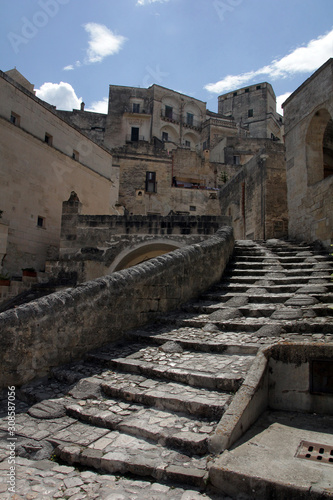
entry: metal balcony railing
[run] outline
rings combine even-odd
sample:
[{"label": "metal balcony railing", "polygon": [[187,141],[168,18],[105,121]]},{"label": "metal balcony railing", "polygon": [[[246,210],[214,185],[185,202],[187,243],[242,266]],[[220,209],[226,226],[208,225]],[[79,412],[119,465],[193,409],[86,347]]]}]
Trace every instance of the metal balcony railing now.
[{"label": "metal balcony railing", "polygon": [[132,142],[145,141],[145,137],[141,135],[140,135],[136,137],[134,137],[130,134],[129,134],[127,135],[126,136],[126,142]]}]

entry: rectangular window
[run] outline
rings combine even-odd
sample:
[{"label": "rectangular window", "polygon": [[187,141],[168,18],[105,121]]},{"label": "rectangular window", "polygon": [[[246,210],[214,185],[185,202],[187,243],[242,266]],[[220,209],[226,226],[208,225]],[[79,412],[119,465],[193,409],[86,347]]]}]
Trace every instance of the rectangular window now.
[{"label": "rectangular window", "polygon": [[253,109],[249,109],[248,112],[248,117],[253,117]]},{"label": "rectangular window", "polygon": [[187,113],[186,121],[187,125],[193,126],[194,116],[192,113]]},{"label": "rectangular window", "polygon": [[236,155],[234,155],[233,158],[233,164],[235,165],[239,165],[240,163],[240,156]]},{"label": "rectangular window", "polygon": [[249,93],[249,90],[251,89],[247,88],[245,89],[245,93]]},{"label": "rectangular window", "polygon": [[146,192],[155,193],[156,193],[156,189],[157,185],[156,180],[156,172],[146,172]]},{"label": "rectangular window", "polygon": [[37,226],[41,228],[44,228],[45,226],[45,219],[44,217],[38,216],[37,221]]},{"label": "rectangular window", "polygon": [[162,141],[168,141],[168,133],[166,132],[162,132]]},{"label": "rectangular window", "polygon": [[10,120],[11,122],[12,123],[17,126],[20,126],[20,116],[17,114],[13,112],[11,112]]},{"label": "rectangular window", "polygon": [[196,206],[190,206],[190,211],[196,211]]},{"label": "rectangular window", "polygon": [[256,90],[260,90],[261,89],[261,85],[257,85],[256,88]]},{"label": "rectangular window", "polygon": [[234,92],[233,95],[234,97],[237,96],[237,92]]},{"label": "rectangular window", "polygon": [[173,108],[170,106],[166,105],[165,108],[165,117],[171,119],[173,118]]},{"label": "rectangular window", "polygon": [[191,146],[191,145],[190,141],[186,140],[185,141],[185,146],[186,148],[190,148]]},{"label": "rectangular window", "polygon": [[50,134],[46,133],[45,134],[45,143],[51,146],[52,146],[53,140],[53,138]]},{"label": "rectangular window", "polygon": [[139,141],[139,128],[137,127],[132,127],[131,130],[131,141],[135,141],[133,142]]},{"label": "rectangular window", "polygon": [[73,150],[72,158],[77,161],[79,161],[79,152],[78,152],[75,150]]},{"label": "rectangular window", "polygon": [[133,113],[140,113],[140,104],[138,103],[133,103]]},{"label": "rectangular window", "polygon": [[207,149],[207,143],[205,140],[203,143],[203,150]]}]

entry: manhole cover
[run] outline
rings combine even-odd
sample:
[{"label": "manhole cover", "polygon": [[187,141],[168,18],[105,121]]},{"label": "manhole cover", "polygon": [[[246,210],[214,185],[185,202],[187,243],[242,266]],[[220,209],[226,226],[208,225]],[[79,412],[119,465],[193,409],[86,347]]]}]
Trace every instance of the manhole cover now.
[{"label": "manhole cover", "polygon": [[296,456],[297,458],[301,458],[310,460],[315,461],[319,463],[333,464],[333,445],[328,445],[320,444],[306,441],[302,441],[299,446]]}]

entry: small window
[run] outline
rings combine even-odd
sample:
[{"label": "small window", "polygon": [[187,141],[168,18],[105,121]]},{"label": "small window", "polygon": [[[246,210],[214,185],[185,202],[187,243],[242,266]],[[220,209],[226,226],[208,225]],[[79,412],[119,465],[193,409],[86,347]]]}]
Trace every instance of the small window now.
[{"label": "small window", "polygon": [[261,85],[257,85],[256,88],[256,90],[260,90],[261,89]]},{"label": "small window", "polygon": [[140,103],[133,103],[133,113],[140,113]]},{"label": "small window", "polygon": [[44,228],[45,226],[45,218],[40,216],[38,216],[37,221],[37,227]]},{"label": "small window", "polygon": [[253,117],[253,109],[249,109],[248,112],[248,117]]},{"label": "small window", "polygon": [[53,138],[50,134],[46,133],[45,134],[45,143],[51,146],[52,146],[53,140]]},{"label": "small window", "polygon": [[165,117],[169,118],[170,119],[174,118],[173,117],[173,108],[170,106],[166,105],[165,108]]},{"label": "small window", "polygon": [[207,141],[204,141],[203,144],[203,150],[206,150],[207,148]]},{"label": "small window", "polygon": [[79,152],[78,152],[75,150],[73,150],[72,158],[77,161],[79,161]]},{"label": "small window", "polygon": [[146,192],[155,193],[156,193],[157,184],[156,181],[156,172],[146,172]]},{"label": "small window", "polygon": [[139,142],[139,128],[137,127],[132,127],[131,130],[131,141],[137,142],[138,140]]},{"label": "small window", "polygon": [[249,93],[250,89],[248,88],[246,88],[245,91],[245,93]]},{"label": "small window", "polygon": [[186,120],[187,125],[193,126],[194,119],[194,115],[191,113],[187,113]]},{"label": "small window", "polygon": [[20,116],[17,114],[13,112],[11,112],[10,120],[11,122],[12,123],[17,126],[20,126]]},{"label": "small window", "polygon": [[237,92],[234,92],[233,95],[234,97],[237,96]]},{"label": "small window", "polygon": [[240,163],[240,156],[238,155],[234,155],[233,158],[233,164],[235,165],[239,165]]},{"label": "small window", "polygon": [[168,142],[168,133],[166,132],[162,132],[162,141],[166,142],[167,140]]},{"label": "small window", "polygon": [[196,206],[190,206],[190,211],[196,211]]},{"label": "small window", "polygon": [[185,146],[186,148],[190,148],[191,146],[191,145],[190,141],[186,140],[185,141]]}]

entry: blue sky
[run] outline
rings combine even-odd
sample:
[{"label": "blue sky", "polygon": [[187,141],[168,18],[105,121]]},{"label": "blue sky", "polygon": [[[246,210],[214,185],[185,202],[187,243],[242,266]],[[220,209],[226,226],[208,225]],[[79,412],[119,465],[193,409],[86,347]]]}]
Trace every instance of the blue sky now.
[{"label": "blue sky", "polygon": [[2,0],[0,8],[1,40],[0,69],[5,71],[16,67],[35,87],[38,96],[61,109],[78,108],[83,99],[87,109],[105,112],[109,84],[146,87],[155,83],[207,102],[209,110],[217,111],[217,95],[258,82],[267,81],[272,84],[279,101],[292,92],[333,54],[333,0],[10,0]]}]

